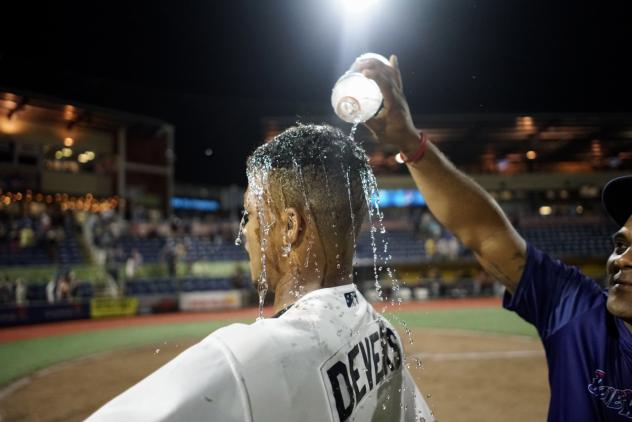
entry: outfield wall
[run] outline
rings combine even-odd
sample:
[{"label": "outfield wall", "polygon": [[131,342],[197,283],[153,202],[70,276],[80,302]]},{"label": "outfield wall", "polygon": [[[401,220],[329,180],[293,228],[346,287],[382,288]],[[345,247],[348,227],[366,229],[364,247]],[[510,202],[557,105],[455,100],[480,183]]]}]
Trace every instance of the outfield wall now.
[{"label": "outfield wall", "polygon": [[42,303],[4,306],[0,307],[0,327],[5,327],[72,320],[89,319],[96,319],[180,311],[191,312],[228,310],[241,308],[248,300],[249,292],[244,290],[231,289],[229,290],[190,292],[142,296],[130,296],[119,298],[94,298],[77,302],[52,304]]}]

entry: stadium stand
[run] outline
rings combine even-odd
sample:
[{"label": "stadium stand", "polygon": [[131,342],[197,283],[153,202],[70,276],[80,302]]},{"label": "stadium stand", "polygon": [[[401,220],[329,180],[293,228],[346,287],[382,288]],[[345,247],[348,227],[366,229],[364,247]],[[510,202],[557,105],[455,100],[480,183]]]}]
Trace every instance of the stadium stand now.
[{"label": "stadium stand", "polygon": [[7,266],[52,265],[56,264],[63,265],[71,265],[83,262],[76,234],[71,221],[72,219],[62,215],[52,219],[47,216],[31,217],[23,217],[16,221],[10,219],[5,215],[0,218],[0,267]]}]

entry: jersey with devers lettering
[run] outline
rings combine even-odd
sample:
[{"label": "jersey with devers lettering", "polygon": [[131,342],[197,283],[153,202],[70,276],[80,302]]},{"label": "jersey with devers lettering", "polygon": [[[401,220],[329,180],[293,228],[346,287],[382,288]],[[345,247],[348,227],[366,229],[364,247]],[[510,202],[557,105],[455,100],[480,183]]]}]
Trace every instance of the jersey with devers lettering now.
[{"label": "jersey with devers lettering", "polygon": [[353,284],[311,291],[277,318],[264,319],[249,325],[235,324],[220,329],[105,405],[90,417],[88,421],[121,420],[150,421],[297,421],[301,422],[332,421],[433,421],[433,416],[406,368],[401,339],[391,324],[372,308]]}]

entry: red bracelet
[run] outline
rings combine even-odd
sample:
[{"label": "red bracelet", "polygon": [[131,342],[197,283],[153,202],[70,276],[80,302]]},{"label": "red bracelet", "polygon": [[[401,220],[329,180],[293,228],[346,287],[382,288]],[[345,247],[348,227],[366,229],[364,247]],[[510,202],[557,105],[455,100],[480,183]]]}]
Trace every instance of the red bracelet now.
[{"label": "red bracelet", "polygon": [[409,158],[402,152],[398,153],[402,163],[415,163],[423,158],[427,148],[428,137],[425,133],[421,132],[420,135],[420,143],[418,148],[411,158]]}]

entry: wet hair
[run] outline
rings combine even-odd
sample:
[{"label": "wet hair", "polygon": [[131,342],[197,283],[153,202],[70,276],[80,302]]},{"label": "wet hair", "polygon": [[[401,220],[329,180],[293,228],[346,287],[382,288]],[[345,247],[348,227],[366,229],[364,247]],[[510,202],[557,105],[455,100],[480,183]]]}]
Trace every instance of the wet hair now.
[{"label": "wet hair", "polygon": [[302,124],[285,130],[270,142],[257,148],[248,160],[247,167],[250,186],[256,178],[268,179],[267,185],[262,188],[270,199],[268,203],[278,212],[288,207],[296,207],[307,220],[313,219],[320,236],[335,244],[341,239],[355,239],[367,211],[367,204],[362,182],[363,176],[369,167],[368,160],[363,148],[338,129],[328,125]]}]

